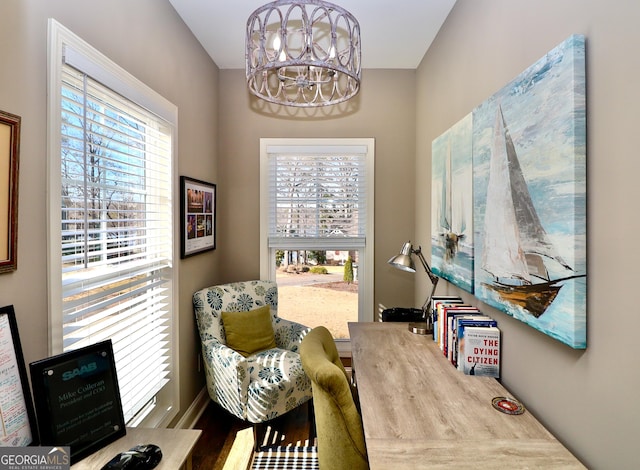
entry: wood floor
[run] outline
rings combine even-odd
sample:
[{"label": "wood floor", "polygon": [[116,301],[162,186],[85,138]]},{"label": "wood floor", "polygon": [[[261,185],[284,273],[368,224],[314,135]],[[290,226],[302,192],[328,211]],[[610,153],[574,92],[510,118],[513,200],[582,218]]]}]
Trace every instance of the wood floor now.
[{"label": "wood floor", "polygon": [[[226,459],[231,449],[237,432],[252,426],[236,418],[211,401],[207,408],[198,421],[195,428],[203,431],[201,436],[192,454],[193,470],[222,470]],[[309,435],[309,409],[306,405],[302,406],[273,421],[270,426],[266,426],[260,432],[258,438],[265,445],[306,445]]]}]

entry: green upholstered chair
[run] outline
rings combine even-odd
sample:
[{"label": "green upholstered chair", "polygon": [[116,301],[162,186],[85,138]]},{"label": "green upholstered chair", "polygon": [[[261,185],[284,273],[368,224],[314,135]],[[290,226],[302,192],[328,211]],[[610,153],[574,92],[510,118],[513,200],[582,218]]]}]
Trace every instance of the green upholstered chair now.
[{"label": "green upholstered chair", "polygon": [[321,470],[360,470],[369,469],[361,417],[355,402],[348,376],[341,361],[334,341],[329,331],[324,327],[316,327],[305,336],[300,347],[300,352],[303,368],[311,380],[313,395],[319,465]]},{"label": "green upholstered chair", "polygon": [[[311,400],[311,384],[302,367],[299,352],[300,341],[311,328],[277,316],[278,299],[277,283],[269,281],[255,280],[214,286],[202,289],[193,295],[193,304],[202,346],[202,353],[207,386],[210,398],[238,418],[252,423],[256,437],[256,448],[260,445],[257,439],[258,427]],[[248,340],[241,338],[244,330],[259,337]],[[271,336],[271,342],[264,342],[263,334],[267,328]],[[234,349],[229,344],[238,341],[246,343]],[[257,319],[250,315],[254,313],[262,315]],[[262,343],[262,347],[255,345]]]}]

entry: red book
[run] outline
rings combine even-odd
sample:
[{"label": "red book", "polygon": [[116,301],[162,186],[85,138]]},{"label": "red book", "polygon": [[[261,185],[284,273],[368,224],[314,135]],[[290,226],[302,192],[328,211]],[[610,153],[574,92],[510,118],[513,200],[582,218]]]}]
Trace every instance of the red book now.
[{"label": "red book", "polygon": [[439,342],[438,323],[439,308],[441,304],[463,304],[464,302],[461,298],[457,296],[444,295],[442,296],[433,296],[431,300],[431,305],[433,317],[433,338],[434,342]]}]

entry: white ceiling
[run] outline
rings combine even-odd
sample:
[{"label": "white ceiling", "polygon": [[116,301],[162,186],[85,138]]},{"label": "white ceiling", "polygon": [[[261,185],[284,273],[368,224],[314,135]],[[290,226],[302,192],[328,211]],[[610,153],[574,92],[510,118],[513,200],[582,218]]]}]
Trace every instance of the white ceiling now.
[{"label": "white ceiling", "polygon": [[[362,68],[393,68],[416,69],[456,1],[454,0],[328,0],[341,6],[354,15],[360,24],[361,32]],[[168,0],[220,69],[244,69],[244,47],[246,23],[249,16],[255,9],[269,2],[265,0]]]}]

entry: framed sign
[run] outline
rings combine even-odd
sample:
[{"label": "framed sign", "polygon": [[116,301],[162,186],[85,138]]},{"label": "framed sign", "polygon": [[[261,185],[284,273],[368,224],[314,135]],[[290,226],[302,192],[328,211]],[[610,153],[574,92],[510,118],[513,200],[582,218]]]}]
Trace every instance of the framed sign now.
[{"label": "framed sign", "polygon": [[126,434],[111,339],[96,344],[31,363],[30,367],[32,383],[41,441],[41,445],[69,446],[71,450],[71,464],[78,461]]},{"label": "framed sign", "polygon": [[38,435],[35,417],[26,369],[22,352],[13,305],[0,308],[0,446],[7,447],[20,447],[38,444]]},{"label": "framed sign", "polygon": [[192,255],[206,251],[215,249],[216,245],[216,185],[181,175],[181,259]]},{"label": "framed sign", "polygon": [[21,117],[0,110],[0,273],[12,271],[17,269],[17,225],[18,219],[17,215],[18,193],[18,173]]}]

